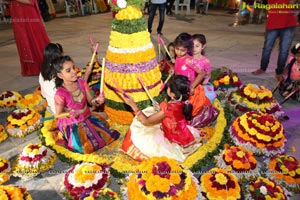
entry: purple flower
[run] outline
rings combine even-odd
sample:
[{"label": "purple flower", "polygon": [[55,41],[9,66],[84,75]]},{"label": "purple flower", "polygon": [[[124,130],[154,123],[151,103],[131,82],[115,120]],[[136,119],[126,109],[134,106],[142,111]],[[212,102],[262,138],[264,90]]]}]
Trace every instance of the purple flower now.
[{"label": "purple flower", "polygon": [[157,163],[157,164],[153,166],[152,171],[153,174],[158,175],[162,178],[166,178],[169,179],[170,177],[171,169],[170,165],[166,162],[161,162]]}]

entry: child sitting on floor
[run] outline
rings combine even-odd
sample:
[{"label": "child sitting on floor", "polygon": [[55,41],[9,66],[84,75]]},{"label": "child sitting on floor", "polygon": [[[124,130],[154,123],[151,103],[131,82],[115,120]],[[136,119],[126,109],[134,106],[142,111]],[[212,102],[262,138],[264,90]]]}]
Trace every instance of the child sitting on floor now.
[{"label": "child sitting on floor", "polygon": [[[279,89],[280,94],[285,97],[289,95],[291,92],[300,88],[300,43],[297,43],[291,50],[292,56],[288,59],[288,63],[285,69],[285,73],[287,76],[285,80],[280,84]],[[291,98],[296,99],[294,100],[300,101],[300,92],[299,90],[293,94]]]},{"label": "child sitting on floor", "polygon": [[125,138],[121,149],[127,154],[137,160],[143,160],[155,156],[164,156],[175,159],[181,162],[183,162],[188,155],[192,153],[200,147],[202,142],[200,136],[201,131],[189,125],[188,121],[191,120],[191,115],[192,105],[187,101],[189,97],[190,87],[189,81],[187,77],[180,75],[174,75],[169,81],[167,85],[167,94],[170,100],[167,102],[162,102],[160,105],[160,111],[156,113],[152,106],[141,111],[137,106],[137,105],[132,98],[125,95],[124,99],[125,103],[129,105],[135,113],[135,117]]},{"label": "child sitting on floor", "polygon": [[59,129],[63,134],[67,141],[67,145],[70,149],[84,154],[93,152],[111,143],[119,138],[120,133],[114,130],[109,130],[109,124],[101,117],[99,113],[91,112],[87,104],[94,105],[102,104],[105,99],[101,96],[93,99],[90,89],[87,84],[83,79],[77,77],[77,73],[74,67],[74,64],[72,60],[69,56],[63,56],[58,58],[54,62],[53,67],[55,71],[55,85],[57,89],[54,99],[55,99],[56,114],[69,113],[71,117],[65,118],[58,118],[57,123]]}]

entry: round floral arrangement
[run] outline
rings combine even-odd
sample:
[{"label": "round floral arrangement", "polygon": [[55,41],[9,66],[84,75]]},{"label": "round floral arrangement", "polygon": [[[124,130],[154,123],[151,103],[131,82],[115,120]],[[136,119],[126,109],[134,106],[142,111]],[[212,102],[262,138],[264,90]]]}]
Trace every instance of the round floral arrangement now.
[{"label": "round floral arrangement", "polygon": [[31,108],[25,108],[23,109],[17,109],[13,111],[12,111],[11,115],[9,115],[6,121],[6,129],[9,135],[10,135],[14,137],[23,137],[30,133],[34,132],[36,130],[41,127],[42,124],[40,118],[41,118],[40,114]]},{"label": "round floral arrangement", "polygon": [[250,150],[254,153],[261,154],[268,156],[283,152],[284,150],[284,144],[286,140],[285,138],[284,131],[283,127],[280,121],[272,115],[263,112],[251,111],[252,112],[247,112],[240,116],[235,119],[232,124],[230,128],[230,133],[233,140],[236,145],[245,147],[246,149]]},{"label": "round floral arrangement", "polygon": [[267,178],[262,177],[258,177],[255,181],[251,182],[250,183],[248,187],[249,191],[247,199],[264,200],[284,200],[289,199],[287,196],[288,194],[286,190],[281,186],[275,183],[274,181]]},{"label": "round floral arrangement", "polygon": [[14,110],[17,105],[18,102],[23,98],[21,94],[15,91],[6,91],[0,94],[0,112],[11,112],[9,111]]},{"label": "round floral arrangement", "polygon": [[43,99],[41,95],[34,93],[30,94],[27,94],[18,102],[17,107],[21,109],[28,108],[28,107],[31,108],[37,112],[40,112],[44,110],[47,106],[47,101],[44,99]]},{"label": "round floral arrangement", "polygon": [[242,199],[241,190],[237,177],[234,174],[228,173],[225,169],[213,168],[210,171],[204,174],[200,177],[200,186],[202,197],[199,199],[206,199],[210,200],[221,199],[230,199],[235,200]]},{"label": "round floral arrangement", "polygon": [[25,146],[19,156],[14,162],[12,168],[13,175],[21,178],[26,179],[36,176],[40,173],[48,170],[53,167],[54,163],[56,159],[56,155],[52,151],[48,149],[40,143],[39,144],[35,144],[29,143],[29,144]]},{"label": "round floral arrangement", "polygon": [[100,165],[100,164],[89,163],[87,162],[83,162],[83,163],[75,165],[76,166],[71,167],[65,175],[64,177],[63,184],[63,195],[70,199],[80,199],[81,196],[85,194],[89,193],[93,190],[100,190],[105,188],[108,184],[109,179],[110,175],[109,170],[110,170],[110,166],[105,164]]},{"label": "round floral arrangement", "polygon": [[217,156],[216,155],[217,166],[221,168],[225,169],[229,171],[233,171],[235,175],[236,174],[237,178],[241,178],[243,177],[248,178],[259,175],[259,166],[255,157],[252,152],[240,146],[232,146],[227,148]]},{"label": "round floral arrangement", "polygon": [[122,192],[125,199],[135,200],[158,199],[170,200],[177,199],[193,200],[199,198],[199,194],[198,181],[195,179],[190,171],[183,168],[177,161],[173,159],[169,159],[165,157],[153,157],[148,160],[143,161],[137,168],[137,171],[129,176],[126,184],[127,188],[123,187]]},{"label": "round floral arrangement", "polygon": [[237,88],[241,86],[242,84],[242,83],[237,74],[231,70],[225,67],[223,67],[212,71],[211,74],[211,81],[215,87],[216,89],[225,90],[223,89]]},{"label": "round floral arrangement", "polygon": [[8,135],[3,125],[0,124],[0,143],[7,139],[8,137]]},{"label": "round floral arrangement", "polygon": [[104,188],[106,189],[98,190],[94,190],[90,192],[90,193],[86,195],[81,197],[80,200],[119,200],[119,198],[117,194],[117,193],[112,190],[108,188]]},{"label": "round floral arrangement", "polygon": [[300,182],[300,165],[298,161],[295,157],[288,155],[283,154],[279,155],[276,155],[271,158],[268,166],[270,171],[273,173],[268,173],[269,178],[273,179],[279,183],[284,183],[288,184],[289,187],[294,187],[299,186]]},{"label": "round floral arrangement", "polygon": [[230,103],[230,105],[236,109],[236,110],[241,112],[243,113],[249,111],[258,111],[265,112],[271,114],[275,113],[280,111],[280,107],[276,100],[273,97],[273,95],[271,91],[263,86],[259,86],[255,84],[250,84],[250,83],[243,86],[237,90],[232,92],[229,96],[228,99]]},{"label": "round floral arrangement", "polygon": [[10,168],[8,160],[4,158],[0,158],[0,185],[6,182],[10,179]]},{"label": "round floral arrangement", "polygon": [[28,192],[26,188],[17,186],[9,185],[0,185],[0,199],[3,200],[32,200],[32,198],[30,194]]}]

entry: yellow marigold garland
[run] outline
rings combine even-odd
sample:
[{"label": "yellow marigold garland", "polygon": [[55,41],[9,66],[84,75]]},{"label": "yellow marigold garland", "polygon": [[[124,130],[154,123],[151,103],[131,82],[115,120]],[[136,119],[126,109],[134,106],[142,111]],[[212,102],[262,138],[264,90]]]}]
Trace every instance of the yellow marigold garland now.
[{"label": "yellow marigold garland", "polygon": [[147,45],[150,41],[151,42],[150,38],[150,34],[147,30],[139,32],[130,34],[125,34],[114,31],[111,31],[109,45],[118,48],[136,48],[138,47]]},{"label": "yellow marigold garland", "polygon": [[136,7],[130,5],[125,8],[126,9],[121,9],[115,16],[116,19],[119,20],[129,20],[138,19],[142,17],[143,16],[141,11]]},{"label": "yellow marigold garland", "polygon": [[134,64],[136,63],[145,62],[150,60],[156,57],[154,47],[153,47],[144,51],[140,51],[135,53],[127,53],[125,54],[115,53],[109,50],[106,51],[106,59],[110,61],[112,61],[119,64],[128,63]]},{"label": "yellow marigold garland", "polygon": [[16,107],[18,103],[23,97],[19,92],[13,91],[5,91],[0,94],[0,112],[6,112],[10,111]]}]

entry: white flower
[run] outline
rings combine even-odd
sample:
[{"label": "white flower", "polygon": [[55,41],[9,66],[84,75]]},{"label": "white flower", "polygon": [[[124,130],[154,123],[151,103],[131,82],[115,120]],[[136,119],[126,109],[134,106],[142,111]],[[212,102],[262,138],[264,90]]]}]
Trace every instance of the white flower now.
[{"label": "white flower", "polygon": [[265,186],[261,186],[260,189],[260,193],[264,195],[268,194],[267,193],[267,188]]},{"label": "white flower", "polygon": [[124,8],[128,5],[127,4],[126,0],[117,0],[117,6],[120,8]]}]

